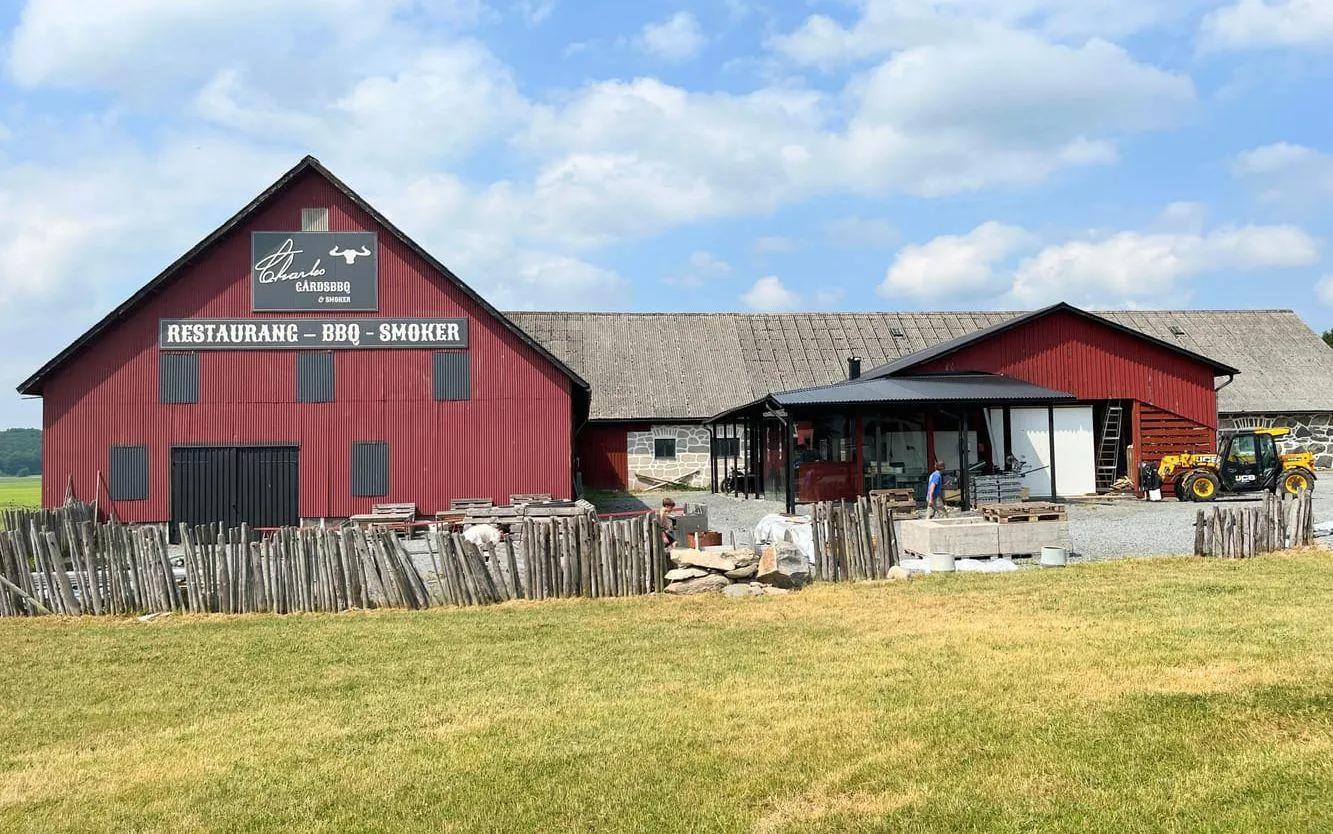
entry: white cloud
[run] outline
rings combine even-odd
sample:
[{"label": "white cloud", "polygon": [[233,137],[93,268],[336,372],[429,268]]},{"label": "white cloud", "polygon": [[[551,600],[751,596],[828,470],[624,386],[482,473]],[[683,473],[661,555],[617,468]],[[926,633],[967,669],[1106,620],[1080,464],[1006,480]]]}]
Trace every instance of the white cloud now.
[{"label": "white cloud", "polygon": [[228,68],[246,67],[257,78],[282,78],[289,101],[296,101],[330,83],[338,84],[355,75],[397,65],[399,57],[432,42],[427,33],[432,26],[452,27],[471,24],[486,12],[479,0],[457,0],[424,5],[411,0],[289,0],[280,4],[264,0],[118,0],[112,4],[78,0],[28,0],[9,43],[9,71],[22,86],[47,85],[115,90],[146,98],[167,90],[187,89]]},{"label": "white cloud", "polygon": [[1062,167],[1109,163],[1117,157],[1112,138],[1122,133],[1158,129],[1174,123],[1194,104],[1192,81],[1138,62],[1114,44],[1094,40],[1076,48],[1048,42],[1024,32],[995,29],[979,40],[958,39],[905,49],[860,78],[851,88],[859,106],[851,121],[846,158],[861,171],[879,172],[881,184],[894,181],[909,192],[933,195],[972,190],[994,182],[1023,182],[1039,179]]},{"label": "white cloud", "polygon": [[301,108],[289,107],[284,96],[234,70],[222,70],[201,89],[194,102],[194,112],[213,123],[251,135],[258,141],[284,141],[298,147],[315,147],[354,158],[374,160],[380,165],[416,170],[426,161],[459,158],[488,141],[520,125],[529,113],[529,104],[518,91],[511,72],[478,42],[460,39],[423,49],[394,74],[363,76],[343,89],[330,89],[326,96],[309,98]]},{"label": "white cloud", "polygon": [[1328,306],[1333,306],[1333,274],[1329,274],[1324,276],[1316,282],[1315,287],[1316,296],[1321,303]]},{"label": "white cloud", "polygon": [[772,275],[759,278],[740,298],[746,307],[752,310],[763,312],[780,312],[797,310],[804,304],[803,299],[799,294],[787,288],[777,276]]},{"label": "white cloud", "polygon": [[1254,185],[1263,199],[1274,202],[1300,202],[1333,198],[1333,156],[1304,146],[1282,142],[1258,147],[1239,154],[1233,165],[1234,174]]},{"label": "white cloud", "polygon": [[832,219],[826,223],[824,229],[826,237],[833,245],[845,248],[878,248],[890,245],[898,239],[899,233],[897,227],[887,218],[850,215]]},{"label": "white cloud", "polygon": [[1191,292],[1186,280],[1205,273],[1247,271],[1306,266],[1319,258],[1319,245],[1307,232],[1292,226],[1274,225],[1270,226],[1226,226],[1205,234],[1155,234],[1129,231],[1048,246],[1021,263],[1016,269],[1011,296],[1019,304],[1030,306],[1061,300],[1095,306],[1144,306],[1187,302]]},{"label": "white cloud", "polygon": [[811,15],[796,30],[768,38],[768,47],[797,64],[830,69],[844,64],[881,57],[899,50],[955,38],[971,39],[1001,29],[1027,28],[1044,39],[1078,41],[1096,37],[1115,38],[1180,19],[1208,0],[1174,0],[1170,4],[1152,0],[920,0],[861,0],[856,21],[847,26],[824,14]]},{"label": "white cloud", "polygon": [[670,285],[685,288],[696,288],[705,286],[730,276],[733,270],[728,262],[705,250],[700,250],[692,253],[685,268],[664,278],[664,282]]},{"label": "white cloud", "polygon": [[1217,50],[1277,47],[1318,47],[1333,45],[1333,4],[1325,0],[1239,0],[1231,5],[1217,10],[1207,16],[1202,24],[1201,41],[1205,48]]},{"label": "white cloud", "polygon": [[522,0],[517,5],[517,9],[521,17],[528,26],[537,26],[544,22],[553,12],[557,4],[555,0]]},{"label": "white cloud", "polygon": [[1001,287],[1001,279],[996,270],[996,265],[1031,243],[1032,236],[1021,228],[992,221],[981,225],[964,235],[946,235],[937,237],[925,244],[904,246],[899,252],[878,289],[881,295],[891,298],[905,296],[919,300],[954,298],[960,301],[974,300],[978,295],[994,295]]},{"label": "white cloud", "polygon": [[[1208,274],[1258,271],[1308,266],[1319,261],[1320,243],[1302,229],[1287,225],[1225,225],[1209,230],[1092,232],[1082,238],[1044,243],[1037,236],[1023,229],[991,221],[963,235],[942,235],[922,244],[907,245],[900,250],[879,289],[882,295],[944,302],[951,307],[997,306],[1030,308],[1062,300],[1086,306],[1133,307],[1188,303],[1192,290],[1191,279]],[[1173,203],[1163,215],[1192,206],[1192,218],[1198,218],[1199,206]]]},{"label": "white cloud", "polygon": [[637,41],[640,48],[649,54],[668,61],[678,62],[690,59],[697,55],[706,43],[707,39],[694,15],[680,10],[664,21],[646,24],[641,31]]}]

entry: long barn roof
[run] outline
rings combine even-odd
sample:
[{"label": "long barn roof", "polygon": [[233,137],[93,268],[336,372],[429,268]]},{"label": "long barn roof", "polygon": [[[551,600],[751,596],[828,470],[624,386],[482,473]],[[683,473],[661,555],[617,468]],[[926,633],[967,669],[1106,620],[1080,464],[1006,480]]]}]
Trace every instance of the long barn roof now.
[{"label": "long barn roof", "polygon": [[[700,420],[774,392],[828,384],[846,379],[846,358],[857,354],[868,369],[1023,315],[1019,312],[822,313],[764,314],[511,312],[508,317],[592,384],[591,419]],[[1333,411],[1333,352],[1292,310],[1168,310],[1164,311],[1105,311],[1096,315],[1186,351],[1241,371],[1218,395],[1221,413]]]}]

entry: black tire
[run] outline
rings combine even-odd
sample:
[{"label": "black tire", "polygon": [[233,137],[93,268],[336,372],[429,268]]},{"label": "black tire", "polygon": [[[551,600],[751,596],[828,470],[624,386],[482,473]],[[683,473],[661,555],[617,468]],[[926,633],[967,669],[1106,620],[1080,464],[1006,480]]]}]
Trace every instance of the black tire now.
[{"label": "black tire", "polygon": [[1298,468],[1282,472],[1279,477],[1277,490],[1282,494],[1297,495],[1306,490],[1313,490],[1315,481],[1314,474],[1303,468]]},{"label": "black tire", "polygon": [[1183,485],[1190,500],[1198,502],[1210,502],[1217,498],[1220,486],[1218,478],[1210,472],[1196,472],[1185,479]]}]

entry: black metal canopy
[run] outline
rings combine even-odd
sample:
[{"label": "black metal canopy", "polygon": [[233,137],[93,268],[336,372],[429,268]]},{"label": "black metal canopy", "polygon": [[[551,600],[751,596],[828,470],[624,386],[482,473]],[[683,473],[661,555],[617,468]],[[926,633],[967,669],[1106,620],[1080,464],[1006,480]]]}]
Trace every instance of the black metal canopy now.
[{"label": "black metal canopy", "polygon": [[737,414],[766,403],[781,407],[853,406],[881,404],[921,404],[940,403],[963,404],[1018,404],[1029,403],[1052,404],[1071,402],[1077,400],[1072,394],[1051,389],[999,374],[948,374],[935,376],[863,378],[828,385],[775,393],[710,418],[707,423],[723,422]]}]

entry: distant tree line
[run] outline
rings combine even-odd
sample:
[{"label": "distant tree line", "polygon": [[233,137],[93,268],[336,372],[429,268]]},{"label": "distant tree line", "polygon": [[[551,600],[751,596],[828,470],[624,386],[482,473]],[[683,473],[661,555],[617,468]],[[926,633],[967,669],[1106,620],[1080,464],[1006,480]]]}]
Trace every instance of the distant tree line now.
[{"label": "distant tree line", "polygon": [[0,476],[24,476],[40,474],[42,457],[41,448],[41,430],[29,428],[14,428],[0,431]]}]

